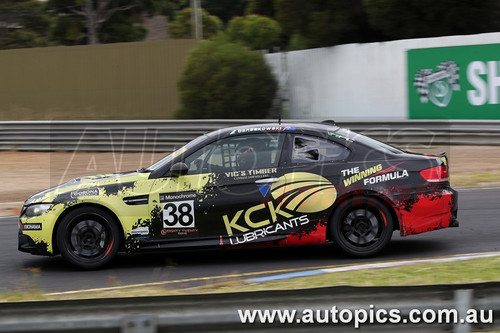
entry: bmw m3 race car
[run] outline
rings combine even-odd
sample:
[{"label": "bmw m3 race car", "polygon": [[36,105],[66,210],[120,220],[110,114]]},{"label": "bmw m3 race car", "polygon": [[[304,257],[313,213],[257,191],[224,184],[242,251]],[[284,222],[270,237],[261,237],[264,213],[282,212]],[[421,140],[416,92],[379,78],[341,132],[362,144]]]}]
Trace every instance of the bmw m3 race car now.
[{"label": "bmw m3 race car", "polygon": [[131,252],[199,247],[277,246],[332,242],[341,251],[356,257],[373,256],[388,244],[395,229],[405,236],[458,225],[457,216],[457,193],[450,186],[448,179],[448,162],[445,154],[425,155],[405,151],[339,127],[329,120],[323,123],[281,124],[264,124],[223,129],[201,136],[147,168],[131,172],[78,178],[37,194],[26,200],[22,209],[19,226],[19,250],[41,255],[60,255],[80,268],[91,269],[107,264],[119,251]]}]

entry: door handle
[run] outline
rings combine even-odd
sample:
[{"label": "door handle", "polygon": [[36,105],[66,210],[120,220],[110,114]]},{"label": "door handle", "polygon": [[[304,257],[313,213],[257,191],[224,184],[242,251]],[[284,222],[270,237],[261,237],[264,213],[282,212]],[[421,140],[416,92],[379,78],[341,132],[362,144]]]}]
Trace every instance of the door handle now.
[{"label": "door handle", "polygon": [[277,182],[281,179],[279,178],[267,178],[263,179],[257,180],[254,182],[257,184],[268,184]]}]

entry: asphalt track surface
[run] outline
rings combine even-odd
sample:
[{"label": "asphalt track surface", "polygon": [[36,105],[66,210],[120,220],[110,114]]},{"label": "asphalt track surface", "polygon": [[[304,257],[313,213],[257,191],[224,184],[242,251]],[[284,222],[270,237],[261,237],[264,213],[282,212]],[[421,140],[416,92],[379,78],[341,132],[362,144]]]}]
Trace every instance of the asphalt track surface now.
[{"label": "asphalt track surface", "polygon": [[[396,231],[391,242],[385,251],[376,257],[368,259],[353,259],[335,251],[330,245],[294,247],[189,251],[172,251],[167,253],[130,255],[122,254],[108,267],[95,271],[80,271],[67,264],[60,256],[52,257],[35,256],[17,251],[17,217],[0,218],[0,292],[35,289],[46,293],[110,287],[133,284],[144,284],[167,281],[165,286],[169,288],[188,288],[223,281],[269,275],[279,270],[289,270],[316,269],[324,266],[354,264],[405,259],[415,259],[460,254],[500,251],[500,188],[487,189],[459,190],[459,228],[450,228],[401,238]],[[443,281],[443,283],[451,283],[454,281]]]}]

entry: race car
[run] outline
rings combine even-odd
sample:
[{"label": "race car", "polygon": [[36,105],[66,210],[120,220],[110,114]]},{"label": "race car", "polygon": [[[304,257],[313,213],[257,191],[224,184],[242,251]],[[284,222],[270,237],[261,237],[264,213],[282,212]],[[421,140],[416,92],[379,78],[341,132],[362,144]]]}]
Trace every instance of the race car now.
[{"label": "race car", "polygon": [[222,129],[199,137],[150,166],[136,171],[96,176],[81,177],[34,195],[25,201],[20,217],[18,250],[40,255],[61,255],[76,267],[93,270],[110,262],[119,251],[133,252],[182,248],[272,246],[333,243],[339,250],[356,257],[374,256],[390,242],[394,229],[404,236],[458,225],[457,216],[457,192],[450,187],[448,176],[448,161],[446,154],[428,155],[408,152],[337,126],[332,120],[318,123],[259,124]]}]

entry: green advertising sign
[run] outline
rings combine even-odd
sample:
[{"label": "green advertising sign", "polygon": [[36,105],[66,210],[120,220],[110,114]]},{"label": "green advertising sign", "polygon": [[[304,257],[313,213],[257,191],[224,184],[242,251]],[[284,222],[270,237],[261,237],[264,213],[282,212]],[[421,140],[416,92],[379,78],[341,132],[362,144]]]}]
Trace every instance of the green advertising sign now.
[{"label": "green advertising sign", "polygon": [[474,45],[408,50],[407,55],[408,71],[409,119],[500,119],[500,44],[485,44],[483,45]]}]

